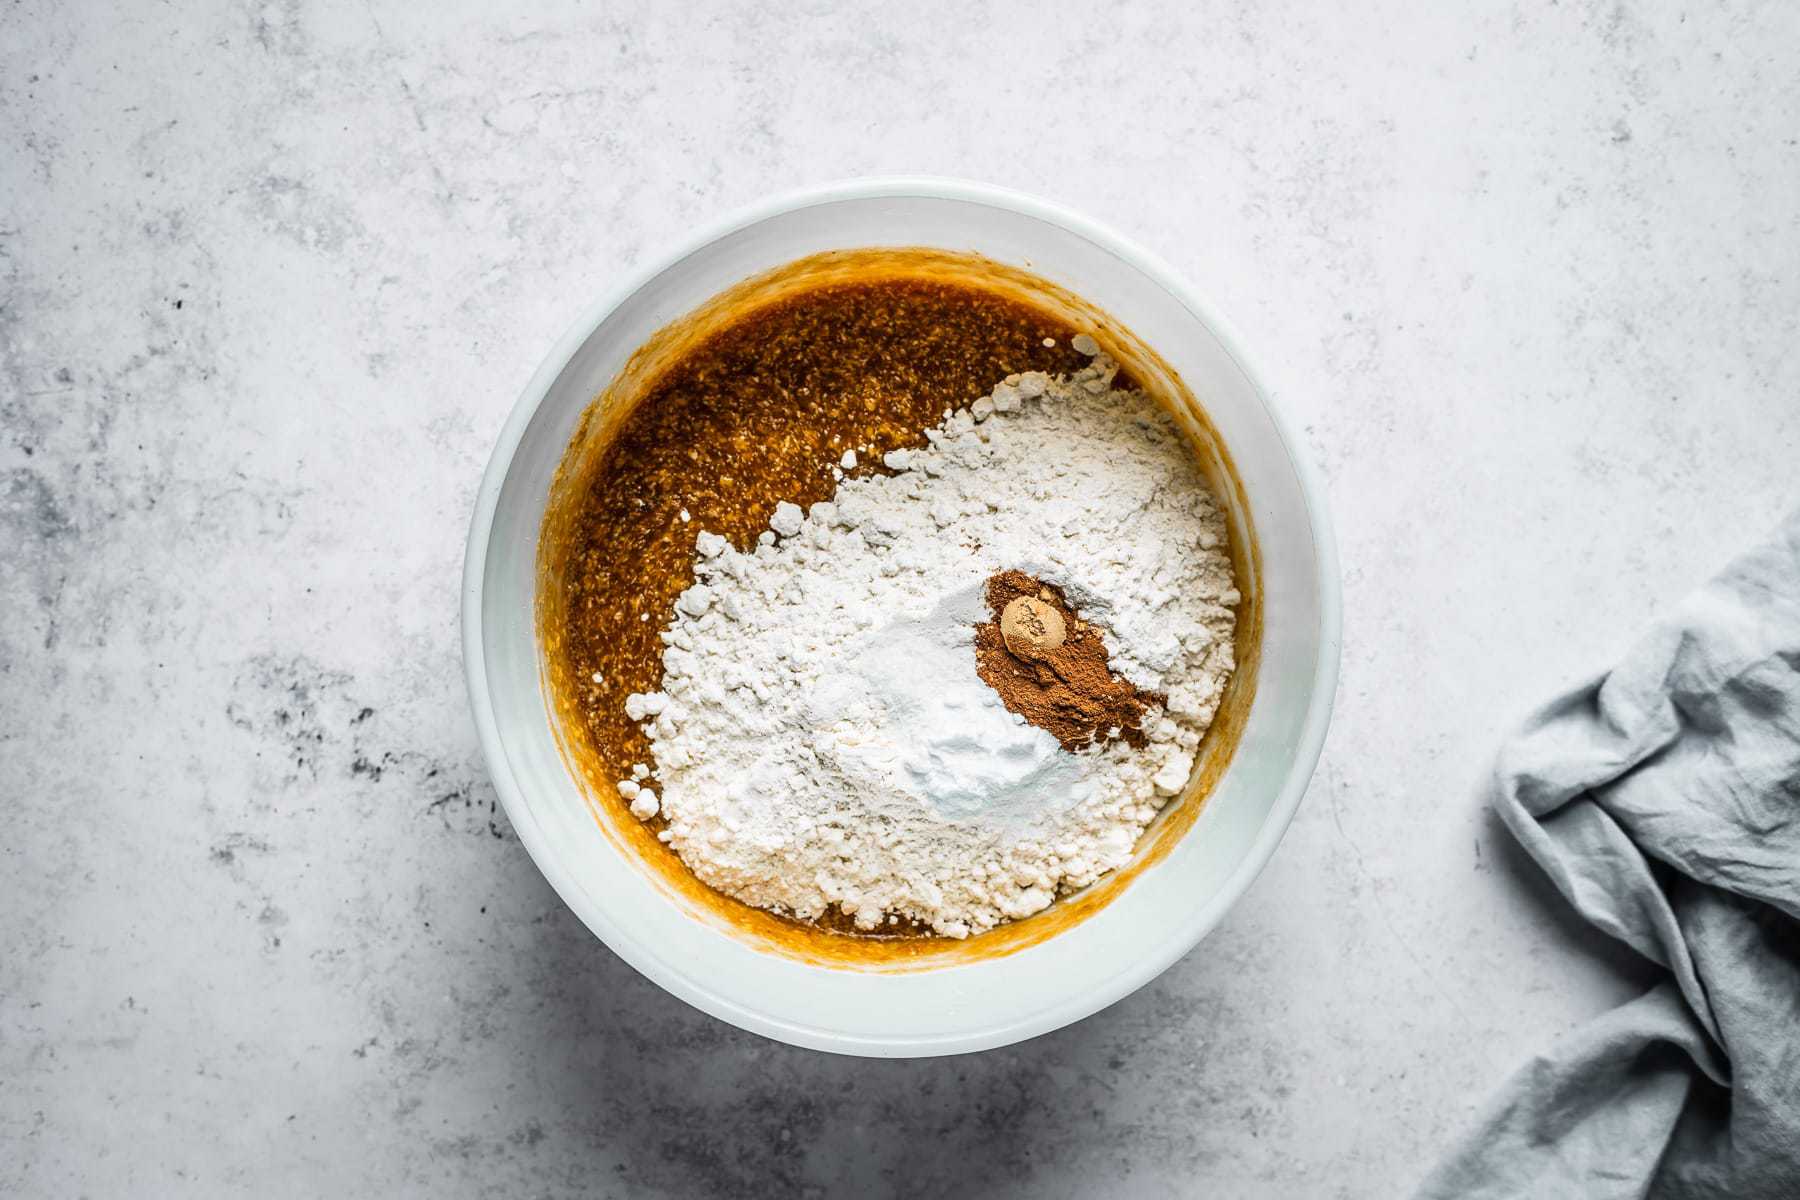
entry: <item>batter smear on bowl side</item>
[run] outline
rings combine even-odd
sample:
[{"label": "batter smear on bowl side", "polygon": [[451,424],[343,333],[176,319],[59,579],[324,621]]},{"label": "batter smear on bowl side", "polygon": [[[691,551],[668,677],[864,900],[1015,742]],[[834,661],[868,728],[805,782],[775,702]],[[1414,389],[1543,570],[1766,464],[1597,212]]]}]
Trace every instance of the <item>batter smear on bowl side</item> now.
[{"label": "batter smear on bowl side", "polygon": [[[571,639],[578,671],[593,665],[590,730],[619,751],[618,795],[705,884],[755,907],[854,933],[929,932],[958,939],[1037,912],[1128,862],[1141,832],[1192,776],[1197,751],[1233,672],[1237,591],[1223,517],[1173,419],[1127,380],[1087,334],[1031,329],[1031,310],[1015,305],[982,314],[1013,346],[983,393],[944,405],[913,445],[810,428],[804,455],[819,473],[770,488],[753,528],[737,509],[695,512],[680,497],[613,494],[593,507],[681,505],[649,544],[680,564],[662,604],[640,602],[635,623],[609,603],[600,614],[655,640],[649,663],[597,653],[600,640]],[[990,342],[960,347],[949,323],[914,362],[918,378],[948,378],[986,356]],[[840,379],[838,398],[879,395],[893,378]],[[595,574],[622,569],[615,559],[586,576],[589,614],[614,595]],[[740,451],[753,457],[758,430],[744,428]],[[569,624],[582,621],[580,574]],[[805,386],[784,393],[813,405]]]}]

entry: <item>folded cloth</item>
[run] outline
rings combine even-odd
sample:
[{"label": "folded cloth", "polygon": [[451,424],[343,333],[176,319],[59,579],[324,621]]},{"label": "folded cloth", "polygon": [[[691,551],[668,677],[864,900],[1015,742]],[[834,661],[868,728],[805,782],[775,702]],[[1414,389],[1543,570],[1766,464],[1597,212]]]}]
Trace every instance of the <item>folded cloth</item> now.
[{"label": "folded cloth", "polygon": [[1742,557],[1639,641],[1617,668],[1540,708],[1502,750],[1492,802],[1506,824],[1580,915],[1667,973],[1649,992],[1598,1019],[1519,1071],[1419,1192],[1420,1199],[1515,1197],[1800,1197],[1800,516],[1797,510],[1768,543]]}]

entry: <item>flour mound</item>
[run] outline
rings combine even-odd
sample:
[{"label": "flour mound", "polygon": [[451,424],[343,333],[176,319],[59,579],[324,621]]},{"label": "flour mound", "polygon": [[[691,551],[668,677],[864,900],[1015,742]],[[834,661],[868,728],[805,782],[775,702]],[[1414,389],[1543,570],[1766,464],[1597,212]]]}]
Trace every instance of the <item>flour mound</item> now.
[{"label": "flour mound", "polygon": [[[1222,517],[1172,419],[1142,393],[1111,388],[1117,367],[1103,355],[1072,376],[1016,375],[926,433],[927,447],[883,456],[893,474],[844,479],[830,503],[779,507],[763,540],[745,552],[704,531],[696,539],[696,583],[680,596],[664,642],[662,691],[628,698],[627,711],[652,740],[661,812],[669,822],[662,836],[704,882],[750,904],[810,920],[835,906],[868,931],[907,917],[958,938],[1031,914],[1127,862],[1140,833],[1186,782],[1233,665],[1235,589]],[[1061,588],[1081,619],[1101,629],[1113,671],[1168,702],[1147,712],[1142,749],[1114,739],[1075,753],[1007,709],[977,674],[973,638],[988,577],[1013,568]]]}]

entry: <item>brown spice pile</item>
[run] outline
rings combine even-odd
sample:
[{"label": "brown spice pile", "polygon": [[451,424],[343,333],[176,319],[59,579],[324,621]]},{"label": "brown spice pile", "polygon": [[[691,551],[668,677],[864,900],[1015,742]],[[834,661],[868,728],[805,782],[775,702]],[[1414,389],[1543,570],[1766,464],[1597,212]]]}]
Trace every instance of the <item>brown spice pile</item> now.
[{"label": "brown spice pile", "polygon": [[[998,693],[1006,708],[1055,736],[1065,749],[1075,751],[1115,735],[1138,747],[1147,743],[1142,724],[1147,708],[1167,702],[1164,695],[1142,691],[1110,670],[1108,654],[1099,632],[1076,616],[1061,592],[1017,570],[998,573],[987,582],[986,599],[994,619],[976,626],[977,674]],[[1014,636],[1010,647],[1002,626],[1002,612],[1021,598],[1031,598],[1040,612],[1050,608],[1062,619],[1063,637]],[[1043,626],[1031,621],[1034,630]]]}]

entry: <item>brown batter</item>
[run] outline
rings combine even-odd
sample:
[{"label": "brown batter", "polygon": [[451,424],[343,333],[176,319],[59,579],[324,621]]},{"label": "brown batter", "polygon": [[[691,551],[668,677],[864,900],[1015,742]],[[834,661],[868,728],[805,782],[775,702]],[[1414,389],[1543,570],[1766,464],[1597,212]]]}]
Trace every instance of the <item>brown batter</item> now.
[{"label": "brown batter", "polygon": [[[536,611],[546,690],[560,749],[594,809],[597,828],[621,852],[639,858],[652,881],[697,917],[766,952],[829,968],[910,971],[990,959],[1041,944],[1098,913],[1179,843],[1232,759],[1254,698],[1261,630],[1260,567],[1254,534],[1231,541],[1236,576],[1248,583],[1235,637],[1238,668],[1200,752],[1198,794],[1159,818],[1133,862],[1036,916],[963,940],[927,936],[846,935],[848,921],[799,922],[742,904],[704,886],[655,835],[657,825],[632,818],[613,786],[634,762],[647,762],[647,745],[623,717],[623,696],[648,689],[660,679],[659,631],[689,577],[694,531],[706,523],[745,545],[783,498],[820,499],[830,491],[829,466],[855,444],[864,470],[887,449],[916,444],[945,408],[984,393],[1007,372],[1032,369],[1060,372],[1082,364],[1068,345],[1072,329],[1094,330],[1134,379],[1147,379],[1192,431],[1210,486],[1236,512],[1247,508],[1243,488],[1203,408],[1168,364],[1125,327],[1068,290],[1024,271],[972,256],[919,248],[871,248],[817,254],[736,284],[647,339],[582,416],[552,485],[539,540]],[[809,333],[820,338],[814,377],[872,381],[873,406],[855,405],[856,393],[821,395],[793,376]],[[862,331],[897,332],[946,338],[933,348],[866,340]],[[941,398],[897,388],[908,376],[942,392]],[[766,374],[789,375],[784,394],[759,387]],[[727,369],[733,358],[749,361],[734,381]]]},{"label": "brown batter", "polygon": [[1075,330],[1032,307],[971,285],[899,278],[820,286],[752,311],[697,346],[653,383],[605,453],[577,519],[562,637],[552,640],[579,689],[579,715],[598,755],[624,780],[634,762],[651,763],[649,743],[624,713],[628,693],[657,691],[661,676],[659,632],[670,622],[674,599],[691,584],[695,534],[702,529],[722,534],[744,549],[766,528],[778,500],[806,506],[830,497],[836,485],[832,471],[848,448],[858,453],[857,472],[878,471],[883,452],[924,444],[923,432],[1015,371],[1070,372],[1088,361],[1068,345]]}]

